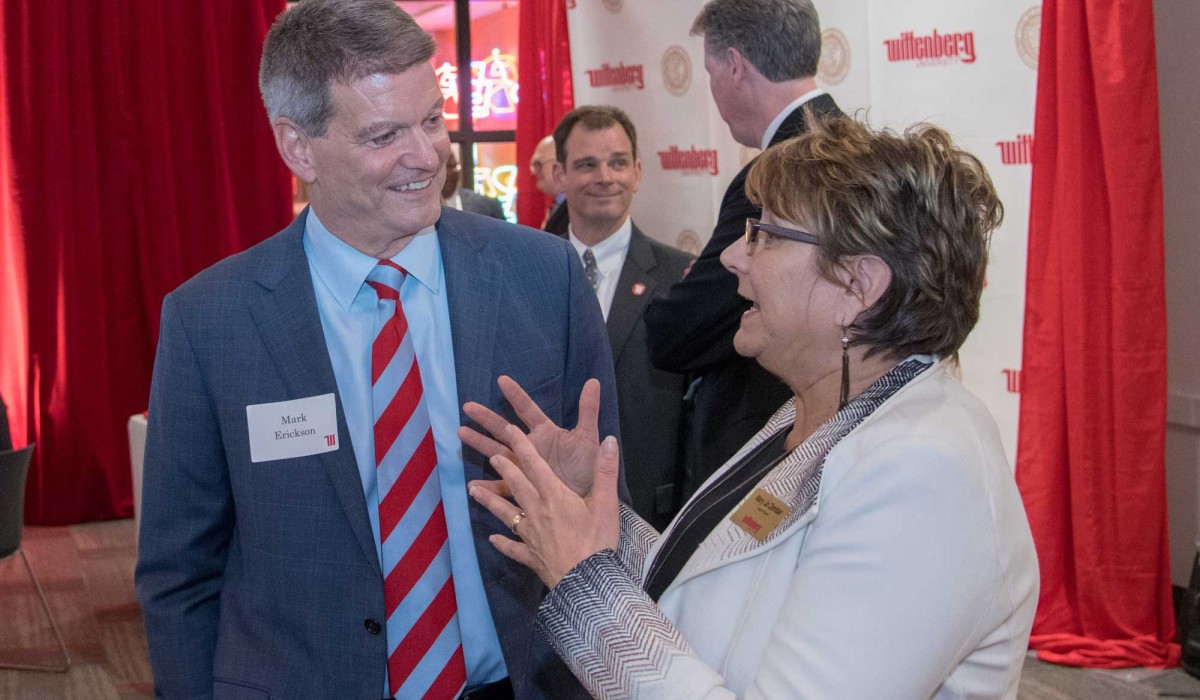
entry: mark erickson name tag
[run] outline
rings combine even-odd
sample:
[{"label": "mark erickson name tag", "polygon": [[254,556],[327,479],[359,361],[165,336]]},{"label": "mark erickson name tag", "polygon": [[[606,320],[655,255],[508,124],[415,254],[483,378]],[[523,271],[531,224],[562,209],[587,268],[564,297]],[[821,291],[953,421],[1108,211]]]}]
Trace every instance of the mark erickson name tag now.
[{"label": "mark erickson name tag", "polygon": [[335,394],[328,394],[288,401],[246,406],[251,461],[255,463],[319,454],[339,449]]},{"label": "mark erickson name tag", "polygon": [[732,522],[756,538],[759,542],[763,542],[778,526],[791,510],[788,506],[761,488],[756,488],[731,517]]}]

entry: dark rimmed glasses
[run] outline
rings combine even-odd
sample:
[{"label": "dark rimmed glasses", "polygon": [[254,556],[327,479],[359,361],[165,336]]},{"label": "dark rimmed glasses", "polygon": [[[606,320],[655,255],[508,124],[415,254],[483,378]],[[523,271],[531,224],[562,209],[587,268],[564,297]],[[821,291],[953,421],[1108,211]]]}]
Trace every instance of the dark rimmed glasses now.
[{"label": "dark rimmed glasses", "polygon": [[795,229],[762,223],[758,218],[747,218],[745,224],[745,240],[747,248],[747,255],[753,255],[761,233],[819,246],[820,239],[813,234]]}]

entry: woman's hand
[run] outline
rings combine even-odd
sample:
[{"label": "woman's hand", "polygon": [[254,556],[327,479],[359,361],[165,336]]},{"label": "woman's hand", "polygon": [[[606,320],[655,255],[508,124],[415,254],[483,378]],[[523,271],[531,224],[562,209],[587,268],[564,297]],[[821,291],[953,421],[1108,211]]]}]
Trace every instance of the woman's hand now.
[{"label": "woman's hand", "polygon": [[[563,576],[581,561],[605,548],[617,548],[620,535],[620,526],[617,490],[619,466],[618,447],[615,437],[608,436],[594,455],[594,485],[589,496],[580,497],[552,471],[529,438],[516,427],[510,425],[501,434],[516,460],[497,454],[491,458],[491,463],[504,481],[472,481],[468,486],[469,495],[512,528],[520,542],[495,534],[488,539],[504,555],[532,569],[547,586],[553,588]],[[504,498],[505,491],[513,495],[515,505]]]},{"label": "woman's hand", "polygon": [[[503,394],[529,431],[528,438],[534,448],[552,467],[554,471],[577,495],[587,496],[592,488],[594,467],[598,447],[599,381],[592,379],[587,381],[580,394],[577,426],[570,432],[554,424],[520,386],[511,377],[501,376],[497,382]],[[467,426],[458,428],[458,436],[463,443],[475,449],[490,459],[498,455],[503,456],[510,462],[517,461],[505,432],[511,426],[505,419],[481,404],[469,402],[462,407],[465,413],[491,435],[491,438]]]}]

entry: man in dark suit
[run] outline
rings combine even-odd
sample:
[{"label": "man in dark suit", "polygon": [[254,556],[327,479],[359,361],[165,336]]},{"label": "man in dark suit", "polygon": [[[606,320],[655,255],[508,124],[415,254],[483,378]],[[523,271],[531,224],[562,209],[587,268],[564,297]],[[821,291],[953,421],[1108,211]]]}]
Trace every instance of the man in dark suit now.
[{"label": "man in dark suit", "polygon": [[[441,207],[440,190],[450,143],[442,117],[443,101],[432,66],[434,40],[390,0],[306,0],[279,16],[264,45],[260,84],[280,155],[310,192],[311,206],[279,234],[198,274],[165,299],[152,388],[136,581],[159,698],[312,698],[586,698],[581,687],[532,626],[544,589],[532,572],[506,559],[486,539],[507,529],[464,493],[467,481],[497,477],[485,459],[458,440],[464,401],[478,401],[516,424],[518,418],[495,384],[499,374],[514,377],[556,424],[574,425],[585,380],[600,378],[600,431],[618,433],[611,363],[602,318],[570,244],[535,231]],[[570,443],[572,436],[543,424],[530,437]]]},{"label": "man in dark suit", "polygon": [[[655,366],[668,371],[693,373],[699,377],[692,391],[693,406],[687,441],[685,498],[753,436],[792,393],[752,360],[738,356],[732,341],[749,303],[737,294],[737,278],[723,267],[718,257],[730,244],[740,244],[747,218],[761,216],[761,210],[749,202],[743,190],[750,163],[733,178],[723,198],[712,236],[684,279],[649,305],[646,314],[650,352]],[[833,99],[817,87],[814,79],[821,46],[818,15],[810,0],[714,0],[703,7],[693,25],[692,34],[705,36],[705,65],[713,97],[735,140],[744,146],[763,149],[805,131],[804,107],[818,115],[841,114]]]},{"label": "man in dark suit", "polygon": [[496,199],[479,194],[471,189],[459,187],[462,172],[453,148],[448,157],[446,168],[446,178],[442,188],[442,197],[444,206],[497,219],[505,219],[502,203]]},{"label": "man in dark suit", "polygon": [[630,208],[641,181],[641,164],[637,157],[636,128],[624,111],[611,107],[584,106],[567,113],[553,133],[556,151],[555,181],[565,194],[570,217],[568,237],[584,264],[585,274],[594,288],[606,321],[615,368],[624,462],[633,508],[657,529],[665,527],[677,510],[681,462],[682,401],[686,377],[650,366],[643,315],[649,301],[681,279],[690,257],[685,253],[649,238],[630,220]]},{"label": "man in dark suit", "polygon": [[561,236],[566,236],[569,223],[569,213],[565,203],[565,197],[555,181],[554,172],[556,153],[553,135],[548,135],[539,142],[531,159],[530,168],[535,178],[536,187],[545,195],[551,198],[552,202],[542,223],[542,230]]}]

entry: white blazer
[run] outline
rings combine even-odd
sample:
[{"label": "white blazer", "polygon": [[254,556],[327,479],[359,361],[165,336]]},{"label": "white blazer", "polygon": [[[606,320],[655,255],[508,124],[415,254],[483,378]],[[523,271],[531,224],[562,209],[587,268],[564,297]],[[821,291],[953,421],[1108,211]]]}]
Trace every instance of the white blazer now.
[{"label": "white blazer", "polygon": [[[935,363],[887,398],[807,473],[798,468],[797,448],[758,485],[788,503],[792,513],[762,544],[727,517],[702,544],[655,605],[640,588],[659,541],[655,533],[624,510],[621,550],[600,553],[579,564],[548,596],[539,613],[539,626],[594,696],[608,698],[810,698],[828,700],[1014,699],[1036,605],[1039,579],[1035,552],[1025,513],[993,420],[982,403]],[[737,462],[741,455],[795,418],[791,401],[713,479]]]}]

